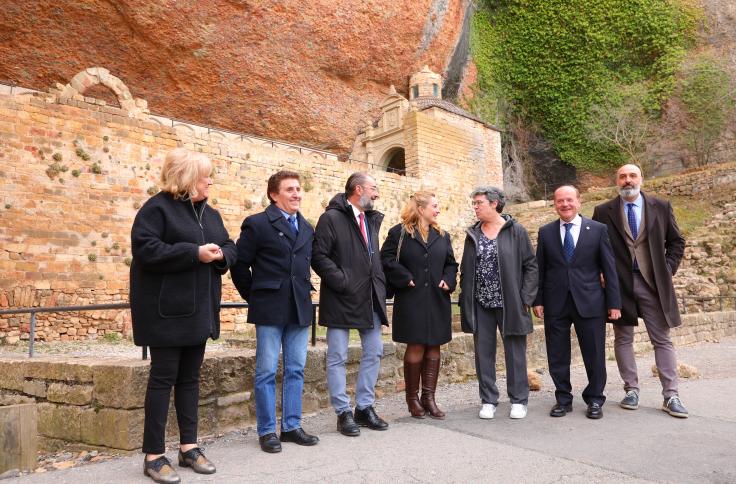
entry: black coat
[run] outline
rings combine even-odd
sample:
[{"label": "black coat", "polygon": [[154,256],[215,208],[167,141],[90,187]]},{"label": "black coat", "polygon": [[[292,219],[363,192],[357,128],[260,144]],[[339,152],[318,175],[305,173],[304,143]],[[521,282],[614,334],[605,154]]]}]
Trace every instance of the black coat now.
[{"label": "black coat", "polygon": [[240,237],[237,242],[238,257],[237,263],[231,270],[232,279],[241,296],[249,303],[248,323],[271,325],[297,324],[308,327],[312,322],[312,304],[310,294],[312,287],[310,280],[310,266],[312,249],[313,229],[300,213],[297,213],[298,235],[294,235],[287,220],[275,205],[270,205],[265,211],[246,218],[242,224]]},{"label": "black coat", "polygon": [[[644,202],[645,224],[643,228],[646,232],[648,245],[656,287],[662,309],[669,327],[677,327],[682,324],[673,283],[673,277],[677,271],[685,250],[685,240],[678,227],[670,202],[643,194]],[[615,258],[622,303],[621,318],[612,322],[619,325],[637,325],[639,314],[633,290],[633,282],[632,261],[626,241],[626,231],[622,219],[622,201],[619,196],[594,208],[593,219],[607,225]]]},{"label": "black coat", "polygon": [[383,214],[374,210],[365,211],[372,251],[368,250],[353,213],[344,193],[340,193],[333,198],[319,219],[315,229],[312,258],[312,268],[321,277],[320,292],[319,325],[329,327],[356,329],[373,328],[373,312],[378,313],[381,323],[387,325],[385,279],[378,251],[379,243],[378,235],[383,218]]},{"label": "black coat", "polygon": [[[621,309],[621,301],[614,257],[606,226],[582,216],[579,236],[570,264],[565,260],[560,232],[560,219],[545,225],[539,229],[536,256],[539,272],[539,286],[534,306],[544,306],[544,314],[554,318],[568,312],[565,304],[569,292],[580,316],[584,318],[597,318],[605,319],[608,309]],[[600,274],[602,273],[606,282],[605,289],[601,286]]]},{"label": "black coat", "polygon": [[[399,224],[391,228],[381,250],[381,257],[387,281],[397,290],[394,299],[392,338],[397,342],[415,344],[440,345],[452,340],[450,293],[456,288],[456,278],[458,265],[455,260],[449,234],[442,236],[434,229],[430,229],[427,243],[422,242],[420,235],[415,231],[414,237],[405,231],[397,263],[396,257],[402,226]],[[439,284],[443,279],[451,290],[447,291],[440,288]],[[415,283],[414,288],[407,285],[411,280]]]},{"label": "black coat", "polygon": [[[529,308],[533,303],[537,292],[538,280],[538,270],[536,260],[528,234],[525,228],[508,215],[504,215],[506,221],[497,236],[499,267],[503,300],[503,322],[501,330],[502,335],[525,335],[533,332],[533,325]],[[459,306],[461,311],[462,331],[474,334],[477,330],[475,290],[475,278],[477,247],[482,225],[478,222],[467,230],[461,266]]]},{"label": "black coat", "polygon": [[[136,215],[131,232],[132,260],[130,271],[130,301],[135,344],[156,347],[190,346],[204,343],[208,337],[218,339],[220,328],[219,314],[221,294],[221,277],[236,260],[236,249],[225,228],[219,213],[204,202],[196,210],[191,201],[177,200],[168,192],[161,192],[148,200]],[[199,246],[213,242],[222,248],[224,260],[206,264],[199,261]]]}]

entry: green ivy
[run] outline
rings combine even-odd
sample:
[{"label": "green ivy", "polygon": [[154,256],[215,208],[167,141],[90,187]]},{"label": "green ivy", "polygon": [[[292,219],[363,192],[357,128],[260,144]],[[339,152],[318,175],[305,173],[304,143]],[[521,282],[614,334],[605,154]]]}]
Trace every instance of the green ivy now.
[{"label": "green ivy", "polygon": [[577,168],[595,170],[621,161],[622,155],[616,147],[590,139],[587,127],[591,106],[601,103],[614,87],[640,83],[646,86],[645,109],[656,114],[675,87],[675,75],[688,46],[694,37],[698,11],[676,0],[485,0],[473,20],[471,48],[478,71],[477,98],[471,104],[471,109],[488,121],[504,125],[504,118],[510,115],[519,116],[538,127],[552,143],[562,159]]}]

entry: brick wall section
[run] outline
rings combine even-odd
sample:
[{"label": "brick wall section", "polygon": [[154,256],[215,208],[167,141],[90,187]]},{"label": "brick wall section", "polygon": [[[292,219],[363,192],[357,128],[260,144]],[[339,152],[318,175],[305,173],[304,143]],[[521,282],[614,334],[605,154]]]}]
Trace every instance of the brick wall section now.
[{"label": "brick wall section", "polygon": [[[142,441],[144,396],[149,367],[148,361],[126,359],[106,361],[52,357],[28,359],[20,357],[0,357],[0,405],[38,403],[38,431],[45,448],[59,448],[71,443],[127,450],[139,449]],[[255,424],[255,403],[252,396],[255,359],[254,350],[231,350],[225,352],[207,353],[203,364],[200,394],[200,435],[210,435]],[[685,314],[683,326],[672,331],[673,343],[678,347],[700,342],[717,341],[723,337],[736,335],[736,312]],[[475,378],[475,370],[472,335],[456,333],[453,340],[442,348],[442,383],[469,381]],[[305,374],[303,407],[305,414],[329,407],[329,395],[326,383],[325,348],[309,348]],[[387,342],[384,346],[384,355],[376,391],[378,398],[386,394],[403,391],[403,357],[404,345]],[[527,356],[530,370],[547,367],[543,327],[537,326],[528,339]],[[349,349],[347,370],[349,391],[353,390],[360,360],[360,346],[354,345]],[[644,327],[640,324],[635,333],[635,351],[646,351],[651,347]],[[167,435],[173,440],[177,438],[176,419],[172,413],[168,421]],[[612,331],[608,330],[607,354],[613,354]],[[581,360],[573,337],[573,355],[578,364]],[[503,352],[500,346],[498,356],[499,368],[503,368]]]},{"label": "brick wall section", "polygon": [[[5,186],[0,201],[0,308],[102,303],[127,301],[130,249],[129,232],[136,211],[158,188],[161,162],[166,152],[177,145],[209,154],[217,167],[211,202],[219,210],[233,239],[237,239],[243,218],[266,207],[265,184],[269,175],[283,167],[302,173],[305,195],[301,211],[314,224],[333,195],[341,191],[350,172],[368,170],[377,180],[382,195],[376,207],[386,213],[382,237],[398,220],[398,213],[411,192],[425,187],[436,191],[443,211],[439,222],[450,231],[459,257],[465,227],[474,220],[467,195],[478,181],[501,184],[500,143],[484,132],[480,123],[449,113],[446,120],[424,112],[411,112],[413,151],[406,150],[418,169],[407,177],[376,170],[369,164],[353,161],[341,162],[334,154],[271,140],[189,124],[145,113],[145,100],[134,100],[142,108],[134,113],[79,94],[64,98],[61,84],[47,93],[24,91],[16,95],[0,90],[0,172]],[[131,333],[128,310],[72,314],[39,314],[36,333],[39,340],[70,340],[92,338],[109,333]],[[11,343],[28,337],[29,316],[0,317],[0,342]],[[223,311],[223,331],[245,329],[243,312]],[[222,299],[232,301],[241,300],[227,278]],[[498,166],[494,166],[487,155],[497,153]]]}]

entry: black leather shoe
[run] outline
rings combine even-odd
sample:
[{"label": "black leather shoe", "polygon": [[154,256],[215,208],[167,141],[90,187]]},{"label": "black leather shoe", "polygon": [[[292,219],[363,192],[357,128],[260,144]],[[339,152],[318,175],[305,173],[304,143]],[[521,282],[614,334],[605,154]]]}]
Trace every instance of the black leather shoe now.
[{"label": "black leather shoe", "polygon": [[179,451],[178,458],[179,467],[191,467],[196,473],[205,474],[212,474],[216,472],[216,468],[210,460],[206,458],[201,448],[196,447],[186,452]]},{"label": "black leather shoe", "polygon": [[360,426],[367,427],[373,430],[378,430],[382,431],[388,429],[388,423],[387,423],[377,415],[373,407],[371,406],[361,410],[356,408],[355,413],[355,422]]},{"label": "black leather shoe", "polygon": [[354,419],[351,411],[348,410],[338,415],[337,426],[337,430],[342,434],[346,436],[360,436],[360,430]]},{"label": "black leather shoe", "polygon": [[261,448],[264,452],[271,453],[278,453],[282,451],[281,443],[278,437],[275,433],[269,433],[259,437],[259,443]]},{"label": "black leather shoe", "polygon": [[586,412],[586,417],[592,419],[599,419],[603,417],[603,414],[601,405],[597,403],[592,403],[588,405]]},{"label": "black leather shoe", "polygon": [[291,442],[295,443],[299,445],[307,446],[311,446],[316,445],[319,441],[319,437],[307,434],[301,427],[290,431],[281,431],[280,440],[282,442]]},{"label": "black leather shoe", "polygon": [[563,405],[556,403],[552,408],[550,412],[550,416],[555,417],[564,417],[568,413],[572,411],[572,405]]}]

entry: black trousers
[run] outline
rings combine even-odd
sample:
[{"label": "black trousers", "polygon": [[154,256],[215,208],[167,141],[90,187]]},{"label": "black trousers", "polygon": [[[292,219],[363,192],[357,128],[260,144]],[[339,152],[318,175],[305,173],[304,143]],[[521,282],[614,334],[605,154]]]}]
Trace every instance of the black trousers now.
[{"label": "black trousers", "polygon": [[605,402],[604,390],[607,378],[605,358],[605,315],[595,318],[582,318],[577,310],[571,295],[568,293],[564,314],[552,317],[545,314],[544,322],[546,346],[549,370],[556,389],[555,394],[557,402],[562,405],[571,405],[573,399],[570,378],[571,344],[571,325],[574,325],[588,380],[588,384],[581,394],[586,404],[597,403],[601,405]]},{"label": "black trousers", "polygon": [[163,454],[165,450],[165,433],[171,389],[174,386],[176,412],[181,444],[197,443],[197,433],[200,371],[203,360],[206,343],[200,345],[181,347],[150,347],[151,365],[145,400],[145,416],[143,446],[143,452],[149,454]]}]

